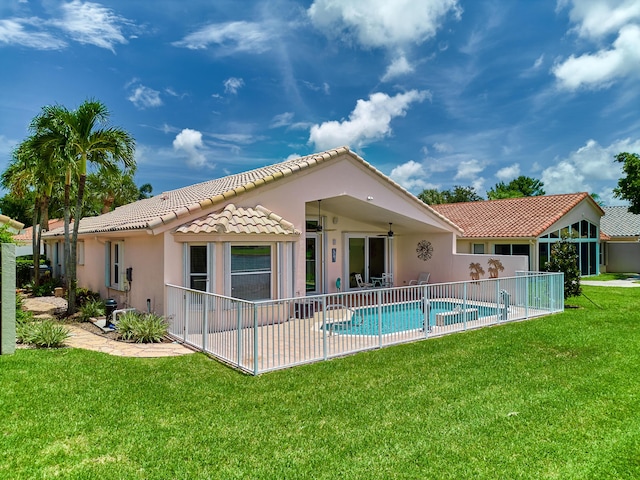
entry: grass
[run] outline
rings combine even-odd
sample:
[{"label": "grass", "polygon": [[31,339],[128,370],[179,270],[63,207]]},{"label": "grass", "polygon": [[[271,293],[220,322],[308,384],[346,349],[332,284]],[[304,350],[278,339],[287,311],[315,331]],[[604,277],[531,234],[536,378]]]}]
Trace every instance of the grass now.
[{"label": "grass", "polygon": [[583,297],[574,301],[582,307],[549,317],[458,334],[253,377],[242,375],[199,354],[176,358],[148,359],[120,358],[83,350],[20,350],[14,355],[0,357],[0,478],[64,478],[93,479],[128,478],[162,479],[169,478],[407,478],[610,479],[640,478],[640,314],[637,307],[640,289],[584,287],[586,294],[604,308],[600,310]]},{"label": "grass", "polygon": [[607,281],[616,280],[625,280],[631,278],[637,278],[639,274],[635,273],[600,273],[602,274],[586,277],[585,276],[583,280]]}]

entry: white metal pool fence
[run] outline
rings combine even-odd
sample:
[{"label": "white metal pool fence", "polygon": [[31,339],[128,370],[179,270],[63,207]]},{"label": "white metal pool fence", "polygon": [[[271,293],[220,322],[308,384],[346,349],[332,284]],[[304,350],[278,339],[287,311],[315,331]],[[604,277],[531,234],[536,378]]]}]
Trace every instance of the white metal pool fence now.
[{"label": "white metal pool fence", "polygon": [[516,277],[386,288],[377,288],[329,294],[255,302],[213,294],[167,284],[167,316],[170,335],[243,371],[256,375],[269,371],[328,359],[358,352],[506,322],[521,320],[564,311],[563,273],[518,272]]}]

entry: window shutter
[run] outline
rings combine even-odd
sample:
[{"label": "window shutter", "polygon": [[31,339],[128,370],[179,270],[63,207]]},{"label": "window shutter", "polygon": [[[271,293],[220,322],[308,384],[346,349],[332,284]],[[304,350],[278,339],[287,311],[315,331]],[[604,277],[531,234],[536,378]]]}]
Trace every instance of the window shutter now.
[{"label": "window shutter", "polygon": [[105,244],[105,264],[104,268],[105,278],[105,286],[110,288],[111,284],[111,242],[107,241]]}]

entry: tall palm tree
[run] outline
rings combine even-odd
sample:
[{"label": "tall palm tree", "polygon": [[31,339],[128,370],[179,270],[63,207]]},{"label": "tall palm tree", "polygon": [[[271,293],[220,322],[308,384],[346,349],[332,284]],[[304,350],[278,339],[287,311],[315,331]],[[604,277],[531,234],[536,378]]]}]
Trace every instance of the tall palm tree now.
[{"label": "tall palm tree", "polygon": [[10,190],[11,194],[23,199],[28,192],[34,192],[34,198],[32,230],[32,241],[34,272],[34,285],[39,286],[39,271],[41,240],[41,234],[48,229],[48,210],[54,184],[58,175],[58,164],[52,156],[46,156],[46,152],[34,148],[37,132],[22,142],[13,152],[10,164],[2,174],[0,181],[4,187]]},{"label": "tall palm tree", "polygon": [[98,168],[97,172],[91,173],[87,176],[87,196],[85,204],[85,214],[94,215],[108,213],[116,207],[130,203],[138,200],[139,190],[135,184],[133,176],[134,172],[129,169],[122,170],[118,168],[103,167]]},{"label": "tall palm tree", "polygon": [[[94,100],[86,100],[75,110],[69,110],[62,106],[50,106],[43,109],[41,126],[46,127],[48,133],[39,137],[39,146],[46,151],[55,151],[66,167],[65,186],[65,257],[68,297],[68,314],[73,314],[76,309],[76,258],[78,233],[84,198],[88,164],[115,168],[120,162],[128,169],[135,169],[135,142],[132,136],[122,128],[108,126],[109,112],[104,103]],[[72,180],[77,180],[77,191],[74,214],[73,231],[70,235],[70,196]]]}]

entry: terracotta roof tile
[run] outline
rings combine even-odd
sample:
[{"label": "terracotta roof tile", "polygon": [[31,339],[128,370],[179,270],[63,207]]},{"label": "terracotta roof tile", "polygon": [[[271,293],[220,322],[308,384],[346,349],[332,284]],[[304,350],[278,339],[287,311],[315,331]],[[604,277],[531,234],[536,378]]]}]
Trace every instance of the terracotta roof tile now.
[{"label": "terracotta roof tile", "polygon": [[190,234],[203,233],[226,234],[265,234],[288,235],[300,235],[299,231],[295,230],[293,224],[260,205],[253,208],[247,208],[237,207],[233,204],[228,204],[222,209],[178,227],[177,233]]},{"label": "terracotta roof tile", "polygon": [[463,229],[464,237],[487,238],[502,238],[537,237],[581,202],[590,197],[588,193],[581,193],[528,197],[473,202],[432,205],[432,208],[448,218]]}]

